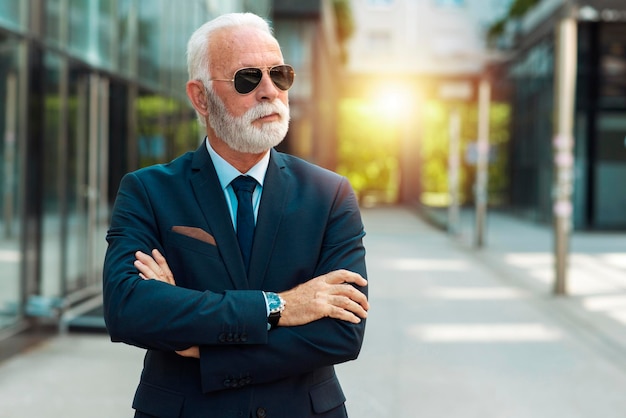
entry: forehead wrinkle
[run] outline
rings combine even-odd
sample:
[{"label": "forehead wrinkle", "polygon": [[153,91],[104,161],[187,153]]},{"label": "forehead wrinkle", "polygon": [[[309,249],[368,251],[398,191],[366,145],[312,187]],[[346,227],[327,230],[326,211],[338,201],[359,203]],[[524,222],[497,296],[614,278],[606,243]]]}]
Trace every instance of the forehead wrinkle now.
[{"label": "forehead wrinkle", "polygon": [[212,74],[220,74],[229,78],[235,70],[242,68],[247,67],[269,66],[282,64],[283,60],[282,54],[277,41],[270,35],[264,32],[254,28],[225,28],[216,32],[213,36],[210,47],[211,61],[211,66],[210,70]]}]

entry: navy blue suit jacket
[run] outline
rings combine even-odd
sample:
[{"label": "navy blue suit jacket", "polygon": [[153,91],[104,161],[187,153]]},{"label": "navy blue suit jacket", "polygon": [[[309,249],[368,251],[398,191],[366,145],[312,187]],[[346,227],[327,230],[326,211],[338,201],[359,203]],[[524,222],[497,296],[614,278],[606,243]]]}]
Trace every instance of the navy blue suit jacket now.
[{"label": "navy blue suit jacket", "polygon": [[[128,174],[122,180],[113,210],[104,269],[104,301],[105,319],[111,339],[147,349],[141,380],[133,404],[137,417],[275,417],[294,418],[317,417],[345,417],[344,397],[332,365],[356,358],[362,345],[365,321],[357,325],[327,318],[300,327],[279,327],[268,332],[265,301],[260,290],[278,292],[290,289],[314,277],[339,269],[355,271],[366,277],[365,252],[362,242],[364,231],[356,198],[346,178],[299,159],[272,150],[259,209],[250,264],[250,273],[247,277],[225,198],[204,143],[198,150],[186,154],[167,164],[150,167]],[[135,250],[148,251],[158,248],[167,259],[176,281],[176,286],[153,280],[142,280],[133,264]],[[201,360],[180,357],[174,351],[200,345]]]}]

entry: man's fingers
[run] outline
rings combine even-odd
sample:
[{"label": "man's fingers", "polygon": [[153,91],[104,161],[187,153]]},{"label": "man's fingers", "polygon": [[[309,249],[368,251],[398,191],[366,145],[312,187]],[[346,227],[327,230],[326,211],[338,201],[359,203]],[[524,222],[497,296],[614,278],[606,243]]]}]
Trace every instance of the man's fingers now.
[{"label": "man's fingers", "polygon": [[329,273],[323,276],[326,283],[330,284],[334,284],[351,283],[362,287],[367,285],[367,280],[357,273],[346,270],[337,270]]},{"label": "man's fingers", "polygon": [[146,267],[150,268],[150,266],[156,267],[157,265],[155,261],[153,260],[151,256],[141,251],[136,251],[135,254],[136,259],[146,266]]},{"label": "man's fingers", "polygon": [[184,350],[176,351],[177,354],[184,357],[194,358],[198,358],[200,357],[199,346],[193,346]]},{"label": "man's fingers", "polygon": [[[136,259],[143,268],[139,270],[151,277],[155,277],[159,275],[160,271],[162,270],[157,262],[149,255],[138,250],[135,254]],[[137,267],[138,265],[136,262],[135,264]]]},{"label": "man's fingers", "polygon": [[152,256],[137,250],[135,254],[136,259],[134,263],[135,267],[139,270],[140,277],[154,279],[174,285],[176,284],[172,273],[163,255],[156,249],[151,251]]},{"label": "man's fingers", "polygon": [[332,318],[341,320],[352,323],[357,324],[361,322],[361,318],[360,318],[351,312],[347,310],[340,308],[336,306],[332,306],[330,312],[328,316]]},{"label": "man's fingers", "polygon": [[138,259],[134,261],[134,265],[137,269],[139,271],[139,275],[144,279],[156,277],[156,273],[147,265],[140,260]]},{"label": "man's fingers", "polygon": [[361,318],[366,318],[368,314],[366,308],[357,302],[349,298],[341,296],[335,296],[332,300],[331,304],[336,307],[340,308],[353,314]]},{"label": "man's fingers", "polygon": [[173,278],[173,275],[164,257],[157,249],[153,249],[152,254],[154,259],[162,270],[165,275],[169,278]]},{"label": "man's fingers", "polygon": [[334,285],[333,290],[335,295],[342,296],[354,302],[366,310],[370,309],[369,308],[369,303],[366,296],[361,292],[359,290],[348,284],[341,284],[337,285]]}]

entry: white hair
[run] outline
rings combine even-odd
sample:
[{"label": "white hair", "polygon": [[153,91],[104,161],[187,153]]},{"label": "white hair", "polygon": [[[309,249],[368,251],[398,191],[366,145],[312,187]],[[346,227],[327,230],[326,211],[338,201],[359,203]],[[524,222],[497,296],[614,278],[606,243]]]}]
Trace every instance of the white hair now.
[{"label": "white hair", "polygon": [[271,27],[267,21],[257,15],[250,13],[231,13],[225,14],[205,23],[192,34],[187,45],[187,63],[189,80],[200,80],[205,83],[205,87],[209,88],[207,81],[210,79],[210,69],[209,45],[212,34],[221,29],[232,27],[249,27],[259,29],[273,36]]}]

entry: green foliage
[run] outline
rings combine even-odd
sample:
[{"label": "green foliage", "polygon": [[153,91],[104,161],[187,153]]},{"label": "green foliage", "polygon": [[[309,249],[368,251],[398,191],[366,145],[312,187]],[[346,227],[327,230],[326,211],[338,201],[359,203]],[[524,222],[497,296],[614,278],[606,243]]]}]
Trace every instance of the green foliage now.
[{"label": "green foliage", "polygon": [[173,157],[197,147],[198,130],[197,123],[191,111],[187,105],[176,100],[156,95],[144,95],[137,98],[136,105],[138,132],[139,141],[146,143],[157,142],[163,145],[156,148],[163,152],[156,154],[148,152],[142,154],[140,144],[139,166],[141,167],[164,162]]},{"label": "green foliage", "polygon": [[[398,197],[400,145],[402,132],[402,124],[390,117],[386,117],[375,104],[360,99],[343,99],[339,104],[338,133],[339,143],[338,172],[348,178],[361,201],[374,196],[378,202],[394,203]],[[422,107],[421,182],[423,194],[443,205],[447,204],[449,193],[448,181],[449,127],[452,105],[441,101],[427,101]],[[488,167],[488,190],[490,204],[498,204],[502,202],[508,188],[508,159],[506,150],[509,138],[510,105],[503,103],[492,103],[490,111],[490,136],[489,141],[493,158]],[[457,104],[461,119],[460,140],[460,197],[462,205],[473,203],[474,198],[473,191],[476,175],[476,167],[466,159],[469,145],[476,142],[478,115],[477,104]]]},{"label": "green foliage", "polygon": [[532,8],[538,4],[542,0],[514,0],[510,7],[506,16],[492,24],[488,30],[487,37],[490,40],[495,39],[503,33],[507,22],[514,19],[518,19],[522,17]]},{"label": "green foliage", "polygon": [[355,27],[349,0],[333,0],[333,5],[337,26],[337,37],[340,43],[345,43],[352,35],[354,33]]},{"label": "green foliage", "polygon": [[515,0],[512,4],[509,11],[508,16],[511,18],[518,18],[524,16],[529,10],[540,2],[540,0]]},{"label": "green foliage", "polygon": [[397,126],[379,117],[377,109],[368,102],[356,99],[344,99],[340,102],[339,109],[338,134],[339,140],[338,166],[337,171],[348,178],[360,199],[366,196],[376,195],[378,201],[392,202],[396,200],[398,189],[398,171],[399,131]]},{"label": "green foliage", "polygon": [[[449,104],[438,101],[430,101],[425,104],[424,133],[422,147],[423,168],[422,173],[422,189],[424,193],[434,196],[448,195],[449,122],[449,118],[452,110]],[[510,108],[508,104],[500,103],[492,103],[490,111],[490,136],[489,141],[493,158],[488,167],[488,178],[489,198],[491,203],[498,203],[503,200],[508,184],[508,177],[507,170],[508,162],[506,148],[509,138],[509,126]],[[457,105],[461,120],[460,137],[460,160],[461,164],[459,176],[460,199],[462,204],[473,203],[473,192],[476,176],[476,166],[467,160],[468,148],[476,141],[477,135],[478,111],[476,104]],[[440,199],[443,203],[446,199]]]},{"label": "green foliage", "polygon": [[495,23],[489,27],[487,34],[487,39],[489,40],[493,40],[497,38],[499,36],[504,33],[504,31],[507,20],[506,16],[505,18],[499,20]]},{"label": "green foliage", "polygon": [[333,7],[335,15],[336,25],[336,33],[340,51],[342,64],[347,62],[347,53],[346,44],[348,40],[354,32],[355,28],[350,2],[349,0],[333,0]]}]

